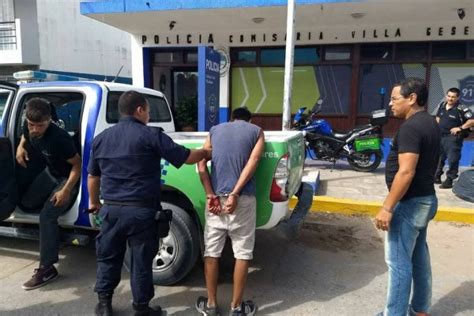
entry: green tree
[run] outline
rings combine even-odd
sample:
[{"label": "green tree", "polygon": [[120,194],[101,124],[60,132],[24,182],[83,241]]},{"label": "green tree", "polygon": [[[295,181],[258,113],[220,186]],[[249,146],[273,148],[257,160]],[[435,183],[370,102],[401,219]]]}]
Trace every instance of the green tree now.
[{"label": "green tree", "polygon": [[176,122],[178,126],[181,130],[197,130],[197,96],[187,96],[189,97],[184,97],[180,99],[176,108]]}]

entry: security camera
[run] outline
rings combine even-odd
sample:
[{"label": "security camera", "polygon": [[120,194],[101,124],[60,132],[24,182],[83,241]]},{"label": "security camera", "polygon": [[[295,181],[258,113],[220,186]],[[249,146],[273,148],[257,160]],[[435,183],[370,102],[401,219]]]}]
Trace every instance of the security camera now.
[{"label": "security camera", "polygon": [[457,12],[459,19],[461,19],[462,20],[465,16],[465,10],[463,8],[459,8],[458,7]]},{"label": "security camera", "polygon": [[174,27],[176,23],[176,21],[171,21],[169,24],[169,28],[171,31]]}]

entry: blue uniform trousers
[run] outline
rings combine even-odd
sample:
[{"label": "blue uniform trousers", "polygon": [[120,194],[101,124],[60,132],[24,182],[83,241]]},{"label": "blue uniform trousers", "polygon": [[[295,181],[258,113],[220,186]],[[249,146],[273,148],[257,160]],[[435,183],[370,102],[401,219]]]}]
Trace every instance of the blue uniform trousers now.
[{"label": "blue uniform trousers", "polygon": [[457,178],[458,176],[459,162],[461,158],[461,153],[463,142],[463,138],[453,135],[447,135],[441,137],[440,156],[435,177],[440,178],[443,173],[443,168],[445,164],[446,158],[448,161],[448,170],[446,173],[448,179],[453,180]]},{"label": "blue uniform trousers", "polygon": [[97,269],[97,281],[95,287],[95,292],[99,294],[112,294],[119,283],[121,278],[121,270],[126,249],[126,243],[128,242],[131,254],[130,276],[130,280],[134,304],[148,304],[154,295],[154,290],[152,270],[152,262],[158,250],[159,240],[157,236],[157,227],[155,219],[156,209],[147,207],[127,206],[109,205],[105,204],[100,211],[99,215],[103,220],[100,234],[96,237]]}]

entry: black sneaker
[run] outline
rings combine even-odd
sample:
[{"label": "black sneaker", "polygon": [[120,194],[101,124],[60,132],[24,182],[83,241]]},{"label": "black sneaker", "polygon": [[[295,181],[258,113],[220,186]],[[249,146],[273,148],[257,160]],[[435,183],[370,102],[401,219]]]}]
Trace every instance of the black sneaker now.
[{"label": "black sneaker", "polygon": [[56,279],[58,276],[58,272],[54,266],[53,264],[52,266],[48,267],[41,267],[37,269],[34,270],[34,274],[29,281],[28,281],[21,286],[25,290],[31,290],[36,289],[45,285]]},{"label": "black sneaker", "polygon": [[95,308],[95,315],[98,316],[111,316],[113,315],[112,304],[112,294],[108,294],[100,293],[99,295],[98,293],[98,298],[99,302],[97,304]]},{"label": "black sneaker", "polygon": [[439,187],[439,188],[444,189],[448,189],[453,187],[453,183],[452,180],[448,179],[446,179]]},{"label": "black sneaker", "polygon": [[442,183],[441,178],[442,177],[435,177],[434,183],[437,184],[441,184]]},{"label": "black sneaker", "polygon": [[217,306],[213,307],[209,307],[207,304],[209,298],[201,296],[198,298],[195,306],[197,311],[203,315],[208,316],[220,316],[220,312],[218,307]]},{"label": "black sneaker", "polygon": [[156,306],[155,309],[152,308],[148,306],[148,304],[139,305],[137,304],[133,304],[133,308],[135,312],[134,315],[137,316],[160,316],[162,315],[162,311],[160,306]]},{"label": "black sneaker", "polygon": [[98,302],[95,308],[95,315],[98,316],[112,316],[113,314],[113,312],[111,302]]},{"label": "black sneaker", "polygon": [[257,306],[251,300],[247,300],[242,302],[240,307],[239,307],[235,309],[231,309],[229,313],[230,316],[252,316],[256,314],[257,310]]}]

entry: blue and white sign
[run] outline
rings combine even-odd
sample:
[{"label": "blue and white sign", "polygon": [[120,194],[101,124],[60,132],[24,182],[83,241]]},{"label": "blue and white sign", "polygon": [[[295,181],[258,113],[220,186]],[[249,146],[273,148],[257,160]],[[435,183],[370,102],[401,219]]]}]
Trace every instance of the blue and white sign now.
[{"label": "blue and white sign", "polygon": [[472,108],[474,105],[474,76],[471,75],[464,78],[464,79],[460,80],[459,88],[461,92],[460,99],[460,103]]},{"label": "blue and white sign", "polygon": [[213,126],[219,124],[219,102],[220,64],[220,54],[216,51],[205,46],[200,46],[198,49],[198,124],[198,131],[208,131]]}]

